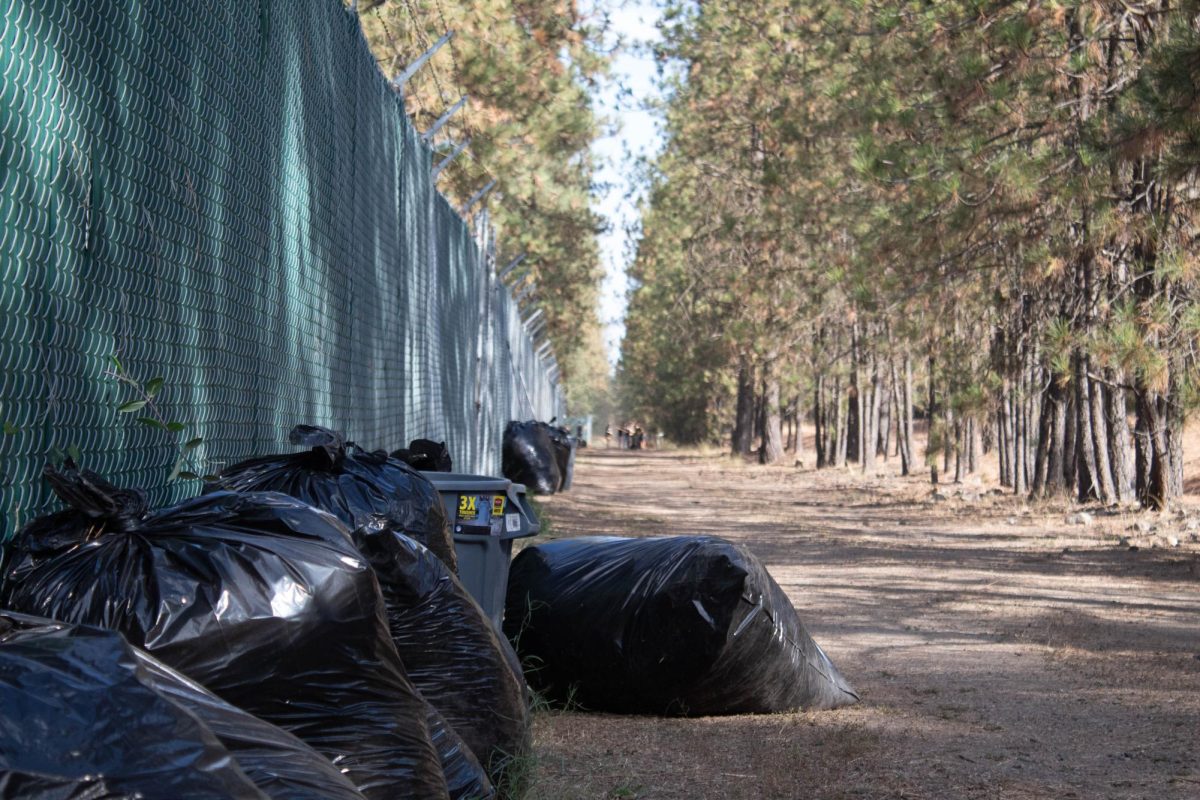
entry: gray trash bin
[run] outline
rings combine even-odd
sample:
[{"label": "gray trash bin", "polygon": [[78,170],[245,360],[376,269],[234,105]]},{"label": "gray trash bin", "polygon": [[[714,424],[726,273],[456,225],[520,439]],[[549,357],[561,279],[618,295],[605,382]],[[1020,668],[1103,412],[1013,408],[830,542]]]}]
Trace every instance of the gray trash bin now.
[{"label": "gray trash bin", "polygon": [[458,473],[422,472],[434,485],[440,493],[455,546],[460,580],[499,630],[502,621],[513,540],[535,535],[541,527],[525,495],[525,487],[503,478]]}]

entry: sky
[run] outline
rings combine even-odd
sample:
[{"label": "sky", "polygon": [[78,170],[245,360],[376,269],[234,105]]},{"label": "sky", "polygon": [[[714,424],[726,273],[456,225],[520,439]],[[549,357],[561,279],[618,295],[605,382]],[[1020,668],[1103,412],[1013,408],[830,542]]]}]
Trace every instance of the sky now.
[{"label": "sky", "polygon": [[603,187],[595,203],[595,210],[607,221],[608,229],[600,238],[601,256],[605,271],[601,288],[600,315],[605,327],[605,342],[610,364],[615,365],[619,357],[628,289],[626,271],[636,240],[628,229],[637,222],[640,195],[634,182],[637,157],[653,156],[661,148],[662,140],[655,112],[645,109],[645,104],[658,96],[655,63],[646,51],[646,45],[658,40],[656,24],[660,17],[659,10],[648,0],[594,0],[593,9],[610,14],[609,46],[622,43],[612,64],[611,75],[594,98],[595,110],[608,124],[605,135],[594,144],[593,151],[598,167],[597,181]]}]

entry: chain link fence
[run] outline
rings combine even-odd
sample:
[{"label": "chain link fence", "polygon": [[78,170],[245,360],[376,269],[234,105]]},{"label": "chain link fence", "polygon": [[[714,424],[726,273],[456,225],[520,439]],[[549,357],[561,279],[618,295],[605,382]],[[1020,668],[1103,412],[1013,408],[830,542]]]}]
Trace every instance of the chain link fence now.
[{"label": "chain link fence", "polygon": [[[300,421],[341,429],[365,447],[393,449],[418,436],[448,441],[459,469],[498,473],[502,429],[508,418],[550,418],[559,412],[560,395],[486,249],[430,181],[431,151],[407,119],[402,100],[378,71],[354,16],[333,0],[0,0],[0,423],[0,539],[54,504],[39,475],[51,452],[81,452],[83,463],[119,484],[145,488],[157,504],[195,494],[198,482],[167,479],[181,441],[201,436],[195,467],[211,471],[246,457],[286,449],[287,430]],[[187,424],[176,434],[154,428],[116,409],[135,395],[110,375],[114,355],[136,381],[164,378],[156,402],[165,418]]]}]

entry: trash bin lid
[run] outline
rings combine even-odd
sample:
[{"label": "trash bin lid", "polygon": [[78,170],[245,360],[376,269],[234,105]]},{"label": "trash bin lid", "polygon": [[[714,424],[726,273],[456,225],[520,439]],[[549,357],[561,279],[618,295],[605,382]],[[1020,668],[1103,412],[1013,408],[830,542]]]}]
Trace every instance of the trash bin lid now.
[{"label": "trash bin lid", "polygon": [[482,475],[476,475],[464,473],[453,473],[422,471],[421,474],[429,480],[440,491],[458,491],[506,493],[512,484],[508,479]]}]

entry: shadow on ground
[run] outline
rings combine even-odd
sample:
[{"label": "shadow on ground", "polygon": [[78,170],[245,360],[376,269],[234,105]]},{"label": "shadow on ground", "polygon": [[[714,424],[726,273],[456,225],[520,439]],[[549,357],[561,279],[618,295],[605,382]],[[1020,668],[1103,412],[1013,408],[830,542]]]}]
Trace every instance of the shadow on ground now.
[{"label": "shadow on ground", "polygon": [[792,599],[812,633],[864,696],[861,707],[835,712],[679,720],[568,713],[540,714],[536,733],[541,775],[535,797],[722,798],[1145,798],[1200,797],[1200,772],[1195,733],[1200,725],[1200,560],[1195,549],[1130,551],[1117,545],[1112,526],[1067,527],[1061,509],[1028,508],[1018,499],[993,493],[971,502],[930,502],[928,485],[919,480],[844,472],[762,468],[695,453],[591,450],[581,454],[572,492],[545,500],[556,536],[716,534],[745,544],[762,559]]}]

